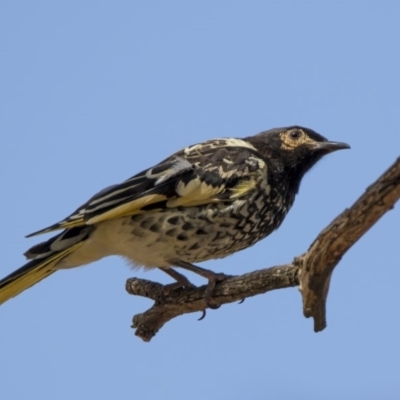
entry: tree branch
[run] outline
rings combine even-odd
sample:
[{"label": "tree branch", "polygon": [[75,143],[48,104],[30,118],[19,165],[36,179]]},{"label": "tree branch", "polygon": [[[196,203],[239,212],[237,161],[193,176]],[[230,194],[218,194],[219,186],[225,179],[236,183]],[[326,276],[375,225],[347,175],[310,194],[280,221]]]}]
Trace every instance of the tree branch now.
[{"label": "tree branch", "polygon": [[[374,183],[368,189],[350,208],[345,210],[328,225],[316,238],[306,253],[294,259],[292,263],[256,271],[239,276],[231,277],[217,284],[212,298],[219,304],[229,303],[270,291],[299,285],[303,300],[303,312],[306,318],[313,317],[314,321],[314,329],[317,333],[326,327],[326,303],[331,275],[334,269],[348,249],[362,237],[388,210],[392,209],[400,196],[400,157],[394,164]],[[183,314],[205,310],[206,306],[204,299],[205,285],[197,288],[186,288],[173,291],[166,296],[162,296],[162,284],[135,278],[129,278],[126,283],[126,290],[131,294],[149,298],[155,301],[153,306],[143,313],[134,316],[132,328],[136,328],[135,334],[145,341],[149,341],[167,321]]]},{"label": "tree branch", "polygon": [[400,157],[394,164],[376,181],[364,193],[350,208],[345,210],[337,217],[321,232],[305,254],[299,259],[300,273],[300,289],[303,300],[303,312],[306,318],[313,317],[314,321],[314,329],[317,333],[326,327],[326,303],[331,275],[334,269],[348,249],[354,244],[388,211],[393,208],[400,196]]}]

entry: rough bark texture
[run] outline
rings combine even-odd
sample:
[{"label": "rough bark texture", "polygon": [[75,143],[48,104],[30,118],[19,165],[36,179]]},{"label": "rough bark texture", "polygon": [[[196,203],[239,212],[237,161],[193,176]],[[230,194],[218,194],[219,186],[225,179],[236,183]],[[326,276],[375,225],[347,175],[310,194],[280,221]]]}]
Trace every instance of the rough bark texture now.
[{"label": "rough bark texture", "polygon": [[[296,286],[299,286],[303,300],[303,311],[306,318],[313,317],[314,321],[314,329],[317,333],[326,327],[326,303],[331,275],[334,269],[348,249],[355,243],[389,210],[393,208],[395,203],[400,197],[400,157],[394,164],[374,183],[368,189],[350,208],[345,210],[337,217],[319,234],[306,253],[294,259],[292,263],[256,271],[246,274],[229,278],[218,284],[213,294],[213,299],[220,304],[226,304],[273,290]],[[126,281],[126,290],[131,294],[146,297],[155,301],[153,306],[143,313],[134,316],[132,327],[136,329],[135,334],[145,341],[149,341],[166,322],[182,314],[206,310],[206,305],[203,297],[206,286],[176,290],[166,296],[162,296],[162,284],[135,278],[131,278]]]},{"label": "rough bark texture", "polygon": [[299,258],[300,274],[300,289],[303,300],[303,312],[306,317],[314,317],[314,329],[317,333],[326,327],[326,313],[325,309],[331,275],[334,269],[348,249],[355,243],[389,210],[393,208],[395,203],[400,197],[400,157],[394,164],[374,183],[364,193],[350,208],[345,210],[337,217],[320,233],[307,252]]}]

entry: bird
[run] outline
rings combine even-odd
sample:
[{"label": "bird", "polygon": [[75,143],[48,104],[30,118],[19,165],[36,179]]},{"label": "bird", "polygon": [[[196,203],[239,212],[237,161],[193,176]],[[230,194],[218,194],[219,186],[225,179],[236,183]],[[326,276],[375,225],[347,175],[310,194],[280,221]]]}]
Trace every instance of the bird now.
[{"label": "bird", "polygon": [[219,138],[188,146],[170,156],[156,165],[144,170],[121,183],[108,187],[96,194],[66,218],[57,223],[28,235],[30,237],[55,231],[61,231],[51,238],[32,247],[24,254],[28,260],[26,264],[0,280],[0,305],[57,271],[82,266],[112,255],[122,256],[134,267],[149,269],[159,268],[173,278],[174,282],[164,286],[166,294],[171,290],[193,286],[189,279],[176,269],[190,271],[208,280],[204,296],[208,307],[217,308],[211,297],[216,285],[228,276],[195,265],[204,261],[223,258],[250,247],[279,228],[293,204],[303,177],[323,156],[338,150],[351,148],[347,143],[331,141],[311,129],[298,126],[271,129],[245,138],[228,137]]}]

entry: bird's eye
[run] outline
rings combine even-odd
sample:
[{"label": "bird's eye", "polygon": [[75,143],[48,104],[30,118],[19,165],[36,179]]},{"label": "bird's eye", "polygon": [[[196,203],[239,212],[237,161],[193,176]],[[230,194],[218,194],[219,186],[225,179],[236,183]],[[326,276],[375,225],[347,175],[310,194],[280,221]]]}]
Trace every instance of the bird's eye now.
[{"label": "bird's eye", "polygon": [[299,139],[301,137],[302,133],[300,130],[294,130],[290,132],[290,137],[293,139]]}]

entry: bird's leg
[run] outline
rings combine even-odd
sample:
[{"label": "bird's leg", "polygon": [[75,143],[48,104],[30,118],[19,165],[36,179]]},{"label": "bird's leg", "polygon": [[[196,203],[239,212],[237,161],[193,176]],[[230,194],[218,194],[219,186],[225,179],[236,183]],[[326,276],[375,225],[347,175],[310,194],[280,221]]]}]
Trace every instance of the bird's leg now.
[{"label": "bird's leg", "polygon": [[[163,286],[162,297],[162,299],[172,291],[183,287],[197,287],[189,281],[183,274],[181,274],[172,268],[167,268],[159,267],[159,269],[167,274],[176,280],[176,282],[174,283],[168,284]],[[206,312],[207,311],[203,310],[202,315],[198,320],[202,320],[206,316]]]},{"label": "bird's leg", "polygon": [[187,262],[182,261],[174,262],[174,265],[182,268],[197,274],[207,279],[208,279],[208,284],[204,296],[206,303],[209,308],[216,309],[220,307],[220,305],[214,302],[212,298],[212,294],[214,290],[217,283],[222,281],[232,276],[231,275],[227,275],[223,273],[216,273],[210,270],[202,268]]},{"label": "bird's leg", "polygon": [[163,293],[166,297],[171,291],[184,287],[188,288],[191,287],[195,287],[195,285],[190,282],[184,275],[178,272],[172,268],[166,268],[160,267],[159,269],[167,274],[171,277],[176,280],[176,282],[169,284],[164,285],[163,288]]},{"label": "bird's leg", "polygon": [[[176,280],[176,282],[169,284],[164,285],[163,288],[161,297],[160,301],[164,301],[166,296],[172,291],[183,287],[189,288],[190,287],[197,287],[189,281],[183,274],[181,274],[172,268],[167,268],[159,267],[159,269],[167,274]],[[202,315],[198,320],[202,320],[206,316],[206,312],[207,311],[203,310]]]}]

